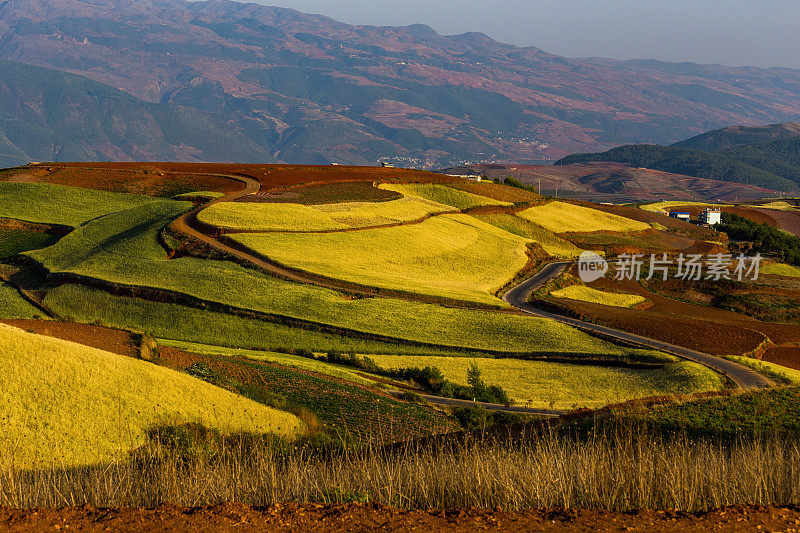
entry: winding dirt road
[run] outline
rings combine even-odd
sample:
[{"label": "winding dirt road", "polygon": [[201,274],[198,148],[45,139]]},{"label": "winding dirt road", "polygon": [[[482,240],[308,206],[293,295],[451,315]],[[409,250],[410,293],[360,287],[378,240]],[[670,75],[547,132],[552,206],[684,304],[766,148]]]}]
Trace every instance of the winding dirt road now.
[{"label": "winding dirt road", "polygon": [[505,293],[503,299],[514,307],[532,315],[553,320],[588,332],[668,353],[701,364],[726,376],[740,387],[746,389],[771,387],[773,383],[764,376],[745,366],[715,356],[645,337],[541,310],[528,302],[532,293],[548,281],[556,277],[574,263],[571,262],[558,262],[548,264],[535,275]]}]

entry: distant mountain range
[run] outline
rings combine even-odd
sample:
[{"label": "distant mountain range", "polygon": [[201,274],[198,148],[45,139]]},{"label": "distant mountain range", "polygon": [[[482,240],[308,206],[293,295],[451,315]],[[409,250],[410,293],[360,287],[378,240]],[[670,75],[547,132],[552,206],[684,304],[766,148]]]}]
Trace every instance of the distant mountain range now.
[{"label": "distant mountain range", "polygon": [[577,163],[610,162],[622,163],[631,167],[644,167],[661,171],[717,180],[752,185],[787,192],[800,192],[800,123],[793,122],[762,127],[731,127],[713,131],[667,146],[645,144],[621,146],[602,153],[587,153],[571,155],[558,161],[555,165],[568,165]]},{"label": "distant mountain range", "polygon": [[[540,50],[506,45],[477,33],[443,37],[426,26],[382,27],[345,25],[329,18],[284,9],[226,1],[187,2],[180,0],[0,0],[0,58],[9,62],[0,64],[0,167],[35,160],[100,159],[126,160],[163,159],[270,162],[374,164],[380,160],[424,168],[451,166],[472,161],[513,161],[522,163],[559,158],[574,152],[597,152],[630,142],[666,144],[731,123],[749,126],[800,119],[800,70],[743,68],[639,60],[567,59]],[[763,171],[783,179],[783,169]],[[743,162],[762,156],[740,153]]]}]

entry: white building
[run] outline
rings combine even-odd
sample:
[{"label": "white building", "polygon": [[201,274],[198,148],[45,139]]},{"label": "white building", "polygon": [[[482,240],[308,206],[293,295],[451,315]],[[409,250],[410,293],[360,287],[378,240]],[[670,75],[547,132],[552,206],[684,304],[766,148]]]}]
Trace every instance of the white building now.
[{"label": "white building", "polygon": [[708,208],[700,216],[700,222],[707,225],[712,226],[716,224],[721,223],[721,211],[718,209],[712,209]]}]

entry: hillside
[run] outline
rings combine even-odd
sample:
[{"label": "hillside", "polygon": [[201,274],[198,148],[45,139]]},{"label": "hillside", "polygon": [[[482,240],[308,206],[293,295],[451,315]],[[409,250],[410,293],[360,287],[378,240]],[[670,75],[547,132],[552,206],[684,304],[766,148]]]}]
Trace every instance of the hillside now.
[{"label": "hillside", "polygon": [[293,415],[273,409],[236,395],[189,376],[142,361],[64,341],[27,333],[19,329],[0,325],[0,405],[3,422],[0,432],[0,462],[5,466],[10,460],[17,467],[94,464],[112,460],[145,443],[147,430],[159,425],[198,422],[226,433],[240,432],[275,433],[287,436],[294,436],[303,424]]},{"label": "hillside", "polygon": [[[557,159],[573,152],[600,151],[625,143],[671,143],[713,127],[729,124],[752,125],[798,119],[800,106],[800,71],[598,59],[566,59],[540,50],[503,44],[477,33],[443,37],[424,25],[404,27],[353,26],[287,9],[225,1],[14,0],[0,3],[0,58],[77,74],[127,93],[132,99],[71,77],[72,90],[64,92],[65,81],[55,76],[3,76],[3,102],[12,102],[0,129],[0,166],[24,163],[26,159],[155,160],[160,159],[372,164],[383,159],[407,166],[439,168],[476,160],[532,162]],[[65,93],[67,102],[39,105],[42,97]],[[67,103],[80,110],[81,122],[65,111]]]},{"label": "hillside", "polygon": [[[780,191],[793,192],[800,188],[800,172],[794,174],[791,167],[762,157],[754,157],[750,159],[754,166],[726,153],[719,153],[657,145],[642,144],[621,146],[602,153],[588,153],[572,155],[557,161],[555,165],[566,165],[602,161],[622,163],[631,167],[642,167],[703,178],[753,185]],[[761,165],[770,168],[780,174],[761,169]]]},{"label": "hillside", "polygon": [[747,145],[759,144],[800,137],[800,123],[795,122],[778,124],[756,127],[732,126],[708,132],[673,144],[673,147],[716,152],[720,152]]},{"label": "hillside", "polygon": [[146,102],[121,91],[82,77],[24,64],[0,60],[0,155],[0,167],[35,161],[82,160],[236,160],[270,161],[271,155],[242,134],[228,131],[222,123],[205,113],[188,107]]}]

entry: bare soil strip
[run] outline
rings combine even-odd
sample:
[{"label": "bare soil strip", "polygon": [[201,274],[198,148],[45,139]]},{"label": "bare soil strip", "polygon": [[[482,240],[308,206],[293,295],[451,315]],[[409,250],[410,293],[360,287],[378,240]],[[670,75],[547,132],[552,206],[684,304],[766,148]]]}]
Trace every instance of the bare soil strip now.
[{"label": "bare soil strip", "polygon": [[635,531],[661,533],[683,533],[690,531],[742,532],[747,531],[800,531],[800,510],[793,507],[731,507],[704,513],[690,513],[670,511],[638,511],[622,513],[599,510],[532,510],[517,512],[472,509],[408,511],[372,504],[337,504],[331,505],[286,503],[259,509],[237,504],[224,504],[211,507],[189,508],[162,506],[151,509],[98,509],[87,506],[74,508],[27,510],[0,509],[0,531],[14,532],[67,531],[101,532],[110,531],[140,532],[151,531],[183,531],[187,532],[224,531],[423,531],[461,532],[480,530],[507,531],[572,531],[585,532],[608,531]]}]

